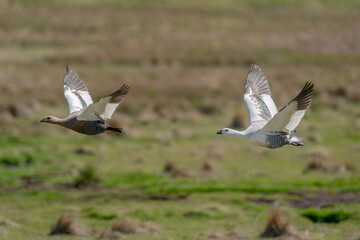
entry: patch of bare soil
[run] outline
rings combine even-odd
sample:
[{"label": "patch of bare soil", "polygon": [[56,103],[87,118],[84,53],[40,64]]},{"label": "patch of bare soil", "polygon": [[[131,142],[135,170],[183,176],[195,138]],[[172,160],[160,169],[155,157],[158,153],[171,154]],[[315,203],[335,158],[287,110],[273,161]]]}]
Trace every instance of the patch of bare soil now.
[{"label": "patch of bare soil", "polygon": [[78,147],[78,148],[74,150],[74,153],[81,155],[93,155],[95,154],[95,150],[92,148],[88,146],[82,146]]},{"label": "patch of bare soil", "polygon": [[277,201],[275,199],[263,198],[264,197],[256,198],[248,198],[250,197],[246,198],[246,200],[256,203],[261,204],[273,204]]},{"label": "patch of bare soil", "polygon": [[136,198],[136,200],[144,201],[151,200],[167,201],[180,200],[184,200],[188,198],[189,196],[189,194],[175,195],[157,194],[158,195],[144,196]]},{"label": "patch of bare soil", "polygon": [[43,180],[46,178],[69,175],[72,173],[67,171],[63,171],[61,172],[47,172],[29,175],[21,176],[20,178],[22,182],[23,186],[23,187],[28,188],[39,187],[43,187]]},{"label": "patch of bare soil", "polygon": [[333,194],[325,192],[318,192],[314,193],[304,192],[292,192],[291,195],[299,196],[299,199],[291,199],[286,201],[293,207],[304,209],[312,207],[317,208],[322,208],[326,207],[331,206],[334,204],[345,203],[355,203],[360,202],[360,194],[358,193],[346,192],[337,193]]},{"label": "patch of bare soil", "polygon": [[234,228],[234,229],[224,232],[214,232],[208,235],[208,238],[211,239],[242,239],[246,236],[242,230],[237,228]]}]

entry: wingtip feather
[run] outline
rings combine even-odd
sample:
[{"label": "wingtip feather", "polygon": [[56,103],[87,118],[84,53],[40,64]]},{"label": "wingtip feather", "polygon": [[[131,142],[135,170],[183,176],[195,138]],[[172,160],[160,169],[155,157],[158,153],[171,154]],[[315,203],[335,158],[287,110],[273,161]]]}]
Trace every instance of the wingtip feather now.
[{"label": "wingtip feather", "polygon": [[261,72],[261,68],[257,65],[255,64],[251,64],[249,72],[256,71],[260,70]]},{"label": "wingtip feather", "polygon": [[119,90],[120,91],[124,94],[127,94],[130,90],[130,86],[125,83],[126,84],[123,84]]},{"label": "wingtip feather", "polygon": [[312,99],[314,84],[313,82],[309,81],[307,81],[304,86],[302,90],[294,100],[298,102],[297,110],[304,110],[308,109],[311,103]]},{"label": "wingtip feather", "polygon": [[110,99],[110,103],[119,103],[124,99],[125,95],[129,92],[130,88],[127,84],[123,84],[117,91],[110,95],[111,97],[112,95],[111,101]]}]

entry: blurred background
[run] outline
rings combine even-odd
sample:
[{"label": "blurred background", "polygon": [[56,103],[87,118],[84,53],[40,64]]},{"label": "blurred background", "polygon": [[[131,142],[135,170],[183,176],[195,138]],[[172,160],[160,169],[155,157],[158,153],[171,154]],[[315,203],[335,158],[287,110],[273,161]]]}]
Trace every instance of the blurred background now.
[{"label": "blurred background", "polygon": [[[271,236],[271,221],[276,221],[284,239],[360,239],[360,194],[359,158],[360,153],[360,2],[355,0],[338,1],[334,0],[251,0],[198,0],[194,1],[156,0],[81,0],[77,1],[61,0],[0,0],[0,239],[67,239],[66,234],[50,238],[48,234],[66,233],[75,235],[74,239],[255,239],[261,236]],[[279,110],[297,95],[307,80],[315,83],[313,102],[297,129],[307,143],[306,148],[289,146],[274,150],[258,147],[245,140],[215,135],[222,127],[246,128],[249,122],[243,94],[247,71],[252,63],[259,65],[269,81],[274,100]],[[74,69],[86,84],[94,100],[112,93],[124,83],[131,85],[131,90],[108,123],[124,129],[125,136],[85,136],[57,126],[41,124],[38,120],[49,115],[64,117],[69,113],[63,94],[63,76],[67,65]]]}]

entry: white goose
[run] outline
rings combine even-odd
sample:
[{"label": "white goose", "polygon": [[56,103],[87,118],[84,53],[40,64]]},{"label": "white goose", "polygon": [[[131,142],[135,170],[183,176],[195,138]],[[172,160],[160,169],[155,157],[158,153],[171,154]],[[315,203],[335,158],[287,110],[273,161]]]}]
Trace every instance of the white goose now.
[{"label": "white goose", "polygon": [[305,141],[293,130],[297,127],[311,103],[314,83],[310,82],[307,82],[300,93],[291,101],[278,112],[276,107],[272,99],[269,84],[261,70],[257,65],[252,64],[248,73],[245,86],[244,99],[248,109],[250,120],[250,125],[245,131],[239,131],[228,128],[224,128],[216,133],[248,139],[262,146],[270,148],[278,148],[286,145],[305,146]]}]

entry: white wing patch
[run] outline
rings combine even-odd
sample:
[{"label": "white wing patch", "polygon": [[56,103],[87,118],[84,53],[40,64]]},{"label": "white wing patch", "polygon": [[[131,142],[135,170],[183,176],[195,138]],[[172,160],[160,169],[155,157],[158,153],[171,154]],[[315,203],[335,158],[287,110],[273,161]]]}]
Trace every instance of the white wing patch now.
[{"label": "white wing patch", "polygon": [[305,110],[300,110],[302,111],[297,111],[291,116],[290,120],[286,126],[285,125],[285,129],[290,130],[288,131],[293,131],[298,125],[303,117],[304,117],[305,113]]},{"label": "white wing patch", "polygon": [[111,98],[112,97],[108,96],[106,97],[101,99],[97,102],[92,104],[81,114],[77,117],[78,120],[87,121],[94,121],[105,120],[110,119],[112,115],[116,109],[119,104],[114,103],[110,103]]},{"label": "white wing patch", "polygon": [[78,120],[87,121],[105,121],[106,119],[110,119],[114,112],[118,106],[123,100],[126,94],[128,93],[129,89],[128,85],[124,84],[121,88],[112,94],[101,99],[97,102],[90,105],[89,106],[86,110],[77,117]]},{"label": "white wing patch", "polygon": [[288,104],[275,115],[263,128],[261,132],[265,134],[275,132],[285,132],[285,133],[293,131],[297,127],[301,120],[304,116],[306,111],[309,107],[311,103],[312,99],[313,87],[313,83],[307,82],[301,92]]},{"label": "white wing patch", "polygon": [[64,95],[69,107],[69,113],[72,114],[73,112],[82,111],[88,107],[89,105],[93,103],[93,101],[90,95],[86,86],[76,73],[75,71],[71,69],[67,66],[66,69],[66,74],[65,72],[63,83],[64,81]]},{"label": "white wing patch", "polygon": [[64,87],[64,96],[68,104],[69,108],[69,112],[70,114],[74,112],[81,111],[82,111],[88,107],[89,105],[93,103],[93,101],[88,91],[80,91],[72,90],[68,87],[65,84]]}]

